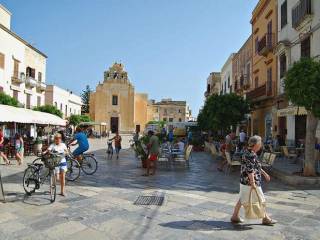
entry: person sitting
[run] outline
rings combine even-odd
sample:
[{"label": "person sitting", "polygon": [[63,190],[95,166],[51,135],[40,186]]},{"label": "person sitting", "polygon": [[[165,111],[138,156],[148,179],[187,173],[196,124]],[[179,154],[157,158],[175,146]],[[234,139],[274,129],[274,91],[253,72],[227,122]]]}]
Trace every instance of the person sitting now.
[{"label": "person sitting", "polygon": [[72,146],[78,144],[78,147],[73,151],[73,155],[81,165],[82,161],[81,155],[89,149],[89,144],[88,139],[86,135],[80,127],[77,127],[76,130],[76,134],[74,135],[74,139],[71,143]]},{"label": "person sitting", "polygon": [[16,133],[15,138],[15,147],[16,153],[15,155],[18,162],[18,165],[21,165],[23,161],[24,153],[24,142],[21,135],[18,133]]}]

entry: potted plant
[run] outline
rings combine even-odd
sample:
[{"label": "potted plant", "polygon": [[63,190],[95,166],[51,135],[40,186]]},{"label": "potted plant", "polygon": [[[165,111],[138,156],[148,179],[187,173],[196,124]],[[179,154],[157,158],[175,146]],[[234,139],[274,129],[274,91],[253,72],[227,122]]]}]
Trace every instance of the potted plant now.
[{"label": "potted plant", "polygon": [[37,137],[34,144],[34,151],[36,155],[37,155],[37,154],[42,152],[43,143],[41,138],[39,137]]},{"label": "potted plant", "polygon": [[149,140],[147,139],[150,139],[146,136],[143,137],[139,139],[139,140],[135,142],[134,150],[136,154],[136,156],[140,159],[141,159],[143,169],[147,167],[147,163],[148,153],[145,149],[145,147]]}]

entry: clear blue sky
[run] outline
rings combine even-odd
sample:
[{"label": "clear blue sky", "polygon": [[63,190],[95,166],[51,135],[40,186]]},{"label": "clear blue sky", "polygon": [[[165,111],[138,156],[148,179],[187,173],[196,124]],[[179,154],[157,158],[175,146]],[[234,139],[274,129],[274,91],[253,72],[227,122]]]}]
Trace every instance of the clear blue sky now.
[{"label": "clear blue sky", "polygon": [[187,100],[195,116],[203,103],[203,96],[206,86],[206,79],[210,72],[219,71],[230,53],[237,51],[248,37],[251,31],[250,21],[251,13],[258,0],[104,0],[56,0],[52,1],[34,0],[23,1],[19,0],[0,0],[0,2],[12,12],[12,30],[48,55],[47,68],[47,82],[72,90],[77,93],[81,92],[88,83],[94,89],[98,82],[103,80],[103,72],[115,61],[121,61],[125,66],[137,92],[147,92],[150,98],[159,100],[168,97],[178,100]]}]

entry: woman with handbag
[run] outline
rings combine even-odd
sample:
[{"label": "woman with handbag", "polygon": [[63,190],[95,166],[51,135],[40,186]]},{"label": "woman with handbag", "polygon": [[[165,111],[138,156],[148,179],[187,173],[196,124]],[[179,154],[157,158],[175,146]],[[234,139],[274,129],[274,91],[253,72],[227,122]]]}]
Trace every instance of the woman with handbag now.
[{"label": "woman with handbag", "polygon": [[240,218],[239,214],[241,206],[244,206],[247,218],[262,218],[262,225],[274,225],[276,222],[269,217],[265,210],[265,200],[263,192],[261,186],[262,174],[268,183],[270,180],[270,176],[263,170],[259,161],[256,153],[261,149],[262,145],[262,141],[260,136],[254,136],[249,138],[248,143],[248,148],[246,149],[242,158],[241,165],[240,188],[240,198],[237,203],[235,207],[234,212],[231,218],[231,223],[241,223],[244,221]]}]

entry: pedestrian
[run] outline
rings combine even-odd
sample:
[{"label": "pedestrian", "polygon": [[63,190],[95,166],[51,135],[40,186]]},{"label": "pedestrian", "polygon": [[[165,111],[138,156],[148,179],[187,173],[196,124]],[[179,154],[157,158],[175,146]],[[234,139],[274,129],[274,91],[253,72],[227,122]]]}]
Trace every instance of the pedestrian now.
[{"label": "pedestrian", "polygon": [[[265,203],[265,198],[261,186],[262,181],[261,176],[263,175],[267,182],[271,181],[270,180],[270,176],[263,170],[259,161],[256,153],[261,149],[262,145],[262,141],[260,136],[252,136],[248,141],[248,146],[244,153],[241,163],[240,188],[239,199],[234,209],[233,216],[232,214],[231,221],[233,223],[239,223],[243,222],[239,215],[240,209],[242,205],[249,202],[249,196],[252,188],[257,190],[257,192],[262,202]],[[277,222],[270,218],[266,212],[265,213],[261,223],[264,225],[273,225]]]},{"label": "pedestrian", "polygon": [[60,193],[61,196],[66,196],[65,193],[65,174],[67,171],[67,164],[66,159],[64,155],[65,154],[68,152],[68,149],[66,145],[62,141],[62,137],[60,133],[56,133],[54,136],[54,143],[49,146],[47,150],[42,154],[51,153],[57,153],[62,155],[62,157],[59,164],[55,169],[56,177],[57,181],[60,181],[61,190]]},{"label": "pedestrian", "polygon": [[171,144],[174,140],[174,134],[172,129],[170,129],[168,135],[168,140]]},{"label": "pedestrian", "polygon": [[[148,147],[149,152],[147,160],[147,173],[142,175],[145,176],[153,175],[156,173],[157,161],[159,153],[160,146],[159,142],[159,138],[155,135],[154,136],[154,132],[150,130],[148,133],[149,138],[150,138],[149,142]],[[150,173],[150,169],[152,169],[151,175]]]},{"label": "pedestrian", "polygon": [[15,155],[18,162],[18,165],[21,165],[23,163],[24,153],[24,142],[22,136],[18,133],[16,133],[15,136],[15,147],[16,153]]},{"label": "pedestrian", "polygon": [[246,141],[246,134],[242,128],[241,131],[239,135],[239,151],[242,151]]},{"label": "pedestrian", "polygon": [[192,131],[189,129],[187,137],[188,143],[189,144],[193,143],[192,142],[192,136],[193,138],[192,134]]},{"label": "pedestrian", "polygon": [[10,163],[10,162],[4,152],[4,137],[2,129],[0,127],[0,155],[3,159],[4,160],[6,165],[9,165]]},{"label": "pedestrian", "polygon": [[111,141],[114,140],[115,149],[117,157],[118,160],[119,158],[119,154],[122,147],[121,144],[122,140],[121,136],[120,136],[118,131],[116,131],[116,133],[115,138],[114,136],[111,140],[110,138]]},{"label": "pedestrian", "polygon": [[225,155],[226,148],[226,144],[224,140],[222,139],[221,138],[220,144],[220,148],[219,148],[221,155],[222,158],[217,168],[218,171],[222,172],[224,167],[227,163],[226,154]]}]

